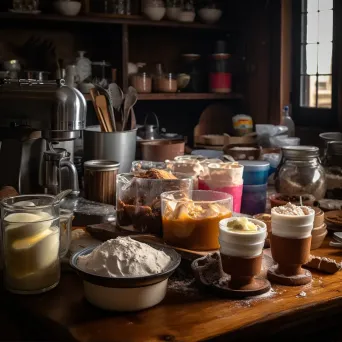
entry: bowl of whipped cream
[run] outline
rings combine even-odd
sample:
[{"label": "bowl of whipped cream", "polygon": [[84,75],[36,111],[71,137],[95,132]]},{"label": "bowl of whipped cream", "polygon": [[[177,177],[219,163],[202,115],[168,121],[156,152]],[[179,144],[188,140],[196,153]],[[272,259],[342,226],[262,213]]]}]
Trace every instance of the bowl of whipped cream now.
[{"label": "bowl of whipped cream", "polygon": [[168,279],[180,264],[181,258],[177,252],[170,248],[151,243],[143,243],[128,237],[119,237],[117,238],[108,240],[101,244],[96,246],[90,246],[79,251],[72,256],[70,260],[71,267],[74,268],[83,281],[85,298],[92,304],[105,310],[120,311],[137,311],[149,308],[156,305],[162,301],[166,295],[167,289]]}]

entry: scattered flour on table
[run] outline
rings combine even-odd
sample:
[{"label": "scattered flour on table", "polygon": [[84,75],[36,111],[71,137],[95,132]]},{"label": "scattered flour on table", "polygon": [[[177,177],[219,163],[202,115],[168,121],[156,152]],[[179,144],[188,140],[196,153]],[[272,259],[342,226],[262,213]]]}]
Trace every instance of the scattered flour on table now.
[{"label": "scattered flour on table", "polygon": [[79,267],[85,271],[102,276],[112,277],[131,276],[144,276],[156,274],[163,272],[169,264],[172,259],[164,252],[156,249],[144,243],[139,242],[128,237],[119,237],[115,239],[108,240],[94,249],[90,254],[79,257],[77,262]]}]

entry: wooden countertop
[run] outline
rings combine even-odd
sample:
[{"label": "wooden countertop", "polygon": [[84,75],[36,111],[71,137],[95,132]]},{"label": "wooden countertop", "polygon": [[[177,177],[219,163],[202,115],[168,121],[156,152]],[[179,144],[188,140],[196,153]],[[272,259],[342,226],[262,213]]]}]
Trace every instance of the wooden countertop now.
[{"label": "wooden countertop", "polygon": [[[183,341],[197,341],[211,339],[223,341],[245,338],[252,335],[254,341],[281,332],[281,336],[286,336],[287,331],[299,329],[312,332],[329,326],[334,322],[339,325],[342,309],[342,271],[332,275],[313,272],[313,284],[300,287],[287,287],[273,284],[274,296],[249,300],[232,300],[222,299],[199,291],[194,294],[169,290],[166,299],[156,307],[137,313],[124,314],[104,312],[91,306],[84,298],[81,282],[73,272],[62,273],[61,282],[57,288],[45,294],[34,296],[20,296],[9,294],[1,289],[0,295],[1,305],[11,317],[15,318],[17,325],[26,335],[21,336],[23,341],[28,333],[36,339],[72,341]],[[327,239],[322,248],[314,251],[314,255],[329,257],[341,262],[342,250],[330,248]],[[305,291],[306,297],[297,296],[301,291]]]}]

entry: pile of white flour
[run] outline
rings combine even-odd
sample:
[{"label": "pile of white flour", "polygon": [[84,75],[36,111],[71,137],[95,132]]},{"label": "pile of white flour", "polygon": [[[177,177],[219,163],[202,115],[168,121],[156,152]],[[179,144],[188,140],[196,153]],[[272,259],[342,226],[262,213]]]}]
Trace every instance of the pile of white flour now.
[{"label": "pile of white flour", "polygon": [[141,243],[128,237],[117,237],[119,238],[109,240],[94,249],[90,254],[79,257],[77,262],[79,267],[88,272],[103,276],[111,277],[134,276],[143,276],[157,274],[163,272],[169,264],[171,259],[165,252],[157,250],[144,243]]}]

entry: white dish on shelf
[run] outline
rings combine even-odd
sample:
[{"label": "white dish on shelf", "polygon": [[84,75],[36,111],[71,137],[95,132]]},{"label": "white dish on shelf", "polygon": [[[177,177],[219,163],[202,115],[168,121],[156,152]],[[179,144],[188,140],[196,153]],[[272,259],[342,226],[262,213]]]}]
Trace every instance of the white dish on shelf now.
[{"label": "white dish on shelf", "polygon": [[52,4],[54,5],[54,9],[59,13],[66,16],[75,16],[80,12],[81,8],[81,2],[75,1],[56,1]]},{"label": "white dish on shelf", "polygon": [[195,12],[189,11],[183,11],[179,13],[178,21],[183,22],[193,22],[195,18],[196,15]]},{"label": "white dish on shelf", "polygon": [[41,11],[39,10],[23,10],[9,9],[9,12],[13,13],[22,14],[32,14],[36,15],[41,13]]},{"label": "white dish on shelf", "polygon": [[160,21],[164,16],[166,12],[166,8],[164,7],[154,7],[146,6],[148,7],[144,7],[143,11],[146,16],[151,20],[156,21]]},{"label": "white dish on shelf", "polygon": [[204,23],[211,24],[218,22],[222,15],[222,11],[220,9],[212,8],[203,8],[198,11],[199,16]]}]

